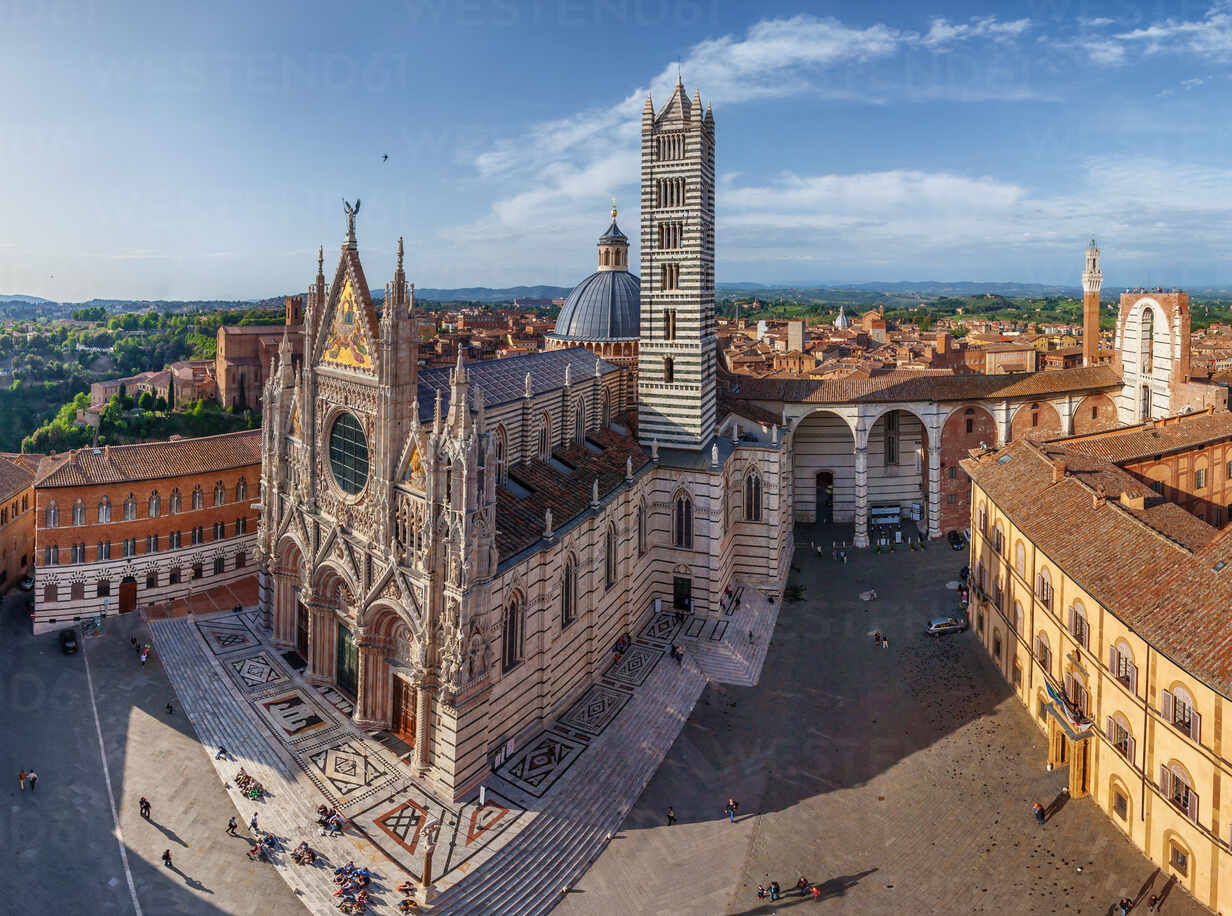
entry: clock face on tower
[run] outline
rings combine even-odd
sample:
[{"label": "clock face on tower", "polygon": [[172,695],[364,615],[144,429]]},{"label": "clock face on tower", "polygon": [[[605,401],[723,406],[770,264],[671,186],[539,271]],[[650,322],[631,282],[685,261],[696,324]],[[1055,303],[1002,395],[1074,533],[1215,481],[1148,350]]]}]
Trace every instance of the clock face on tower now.
[{"label": "clock face on tower", "polygon": [[331,469],[336,482],[346,494],[355,495],[362,491],[367,482],[369,470],[369,451],[363,430],[355,416],[347,411],[337,417],[330,430],[328,438],[329,458]]}]

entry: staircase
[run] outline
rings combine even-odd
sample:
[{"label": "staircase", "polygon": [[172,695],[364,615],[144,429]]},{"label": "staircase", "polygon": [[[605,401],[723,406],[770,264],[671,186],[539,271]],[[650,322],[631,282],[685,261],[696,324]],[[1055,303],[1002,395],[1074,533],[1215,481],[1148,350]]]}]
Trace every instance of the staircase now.
[{"label": "staircase", "polygon": [[544,799],[537,799],[497,776],[489,777],[488,786],[530,810],[540,810],[532,822],[494,857],[436,899],[433,911],[454,916],[500,913],[504,916],[547,913],[604,849],[655,772],[682,729],[706,683],[706,676],[689,657],[678,663],[666,654],[607,729],[592,741],[583,755],[551,788]]},{"label": "staircase", "polygon": [[715,619],[693,618],[686,626],[682,636],[683,648],[710,680],[740,686],[754,686],[758,681],[778,616],[778,601],[771,602],[765,595],[752,586],[735,585],[730,598],[725,598],[722,604],[725,616]]}]

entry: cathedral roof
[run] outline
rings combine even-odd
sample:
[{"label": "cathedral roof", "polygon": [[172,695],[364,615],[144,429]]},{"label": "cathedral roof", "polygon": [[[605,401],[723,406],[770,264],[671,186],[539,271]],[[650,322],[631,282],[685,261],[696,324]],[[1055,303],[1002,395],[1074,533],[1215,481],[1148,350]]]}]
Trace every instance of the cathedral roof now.
[{"label": "cathedral roof", "polygon": [[[638,339],[640,331],[640,279],[626,270],[600,270],[590,275],[573,289],[561,310],[552,337],[559,339],[586,341],[624,340]],[[619,232],[613,221],[612,228]]]},{"label": "cathedral roof", "polygon": [[[481,361],[465,364],[469,379],[469,390],[473,399],[476,388],[484,389],[484,406],[490,408],[522,399],[525,395],[525,380],[527,373],[531,374],[531,397],[548,391],[562,389],[565,383],[565,371],[568,366],[573,385],[587,381],[594,375],[597,356],[582,347],[561,349]],[[421,424],[432,422],[437,390],[442,393],[442,411],[447,410],[450,398],[450,367],[435,367],[419,371],[418,403]],[[602,375],[620,371],[618,367],[599,358],[599,370]]]}]

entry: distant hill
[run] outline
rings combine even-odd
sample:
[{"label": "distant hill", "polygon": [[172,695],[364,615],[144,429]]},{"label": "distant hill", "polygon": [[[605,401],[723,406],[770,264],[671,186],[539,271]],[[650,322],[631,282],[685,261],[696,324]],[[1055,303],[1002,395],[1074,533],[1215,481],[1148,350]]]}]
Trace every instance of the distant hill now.
[{"label": "distant hill", "polygon": [[51,305],[56,304],[53,301],[38,297],[16,294],[0,294],[0,303],[13,303],[44,304]]},{"label": "distant hill", "polygon": [[933,298],[941,296],[969,296],[989,293],[1011,297],[1067,296],[1082,297],[1082,288],[1056,285],[1004,282],[959,281],[955,282],[931,281],[905,281],[887,282],[872,281],[863,283],[841,284],[813,284],[774,285],[755,283],[717,283],[718,291],[730,294],[745,292],[761,295],[781,294],[808,295],[840,290],[897,295],[917,295],[924,298]]}]

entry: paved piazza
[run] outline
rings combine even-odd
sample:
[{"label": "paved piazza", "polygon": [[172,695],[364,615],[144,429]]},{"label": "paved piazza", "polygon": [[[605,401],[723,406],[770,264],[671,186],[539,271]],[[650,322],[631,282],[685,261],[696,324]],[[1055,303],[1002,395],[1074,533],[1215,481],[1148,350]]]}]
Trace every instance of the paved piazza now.
[{"label": "paved piazza", "polygon": [[[847,567],[799,551],[792,582],[804,586],[805,599],[779,607],[747,587],[717,623],[663,614],[648,622],[625,655],[554,722],[519,745],[489,781],[488,805],[445,805],[413,780],[397,755],[349,722],[350,702],[336,691],[309,686],[272,646],[253,611],[141,622],[136,616],[110,620],[103,636],[86,640],[87,656],[63,657],[52,634],[30,637],[23,594],[5,600],[4,757],[11,772],[34,766],[42,777],[35,795],[11,785],[3,868],[35,911],[133,913],[134,908],[108,802],[84,663],[88,658],[128,865],[143,913],[334,913],[329,867],[299,868],[277,855],[277,868],[247,861],[244,840],[223,833],[230,814],[245,823],[252,812],[288,846],[305,837],[332,863],[352,858],[377,870],[375,913],[394,912],[393,884],[422,870],[428,824],[442,824],[434,861],[442,913],[558,912],[562,913],[776,913],[798,904],[832,913],[1108,913],[1111,902],[1146,887],[1154,871],[1088,799],[1063,802],[1064,773],[1045,773],[1043,740],[967,635],[934,641],[919,634],[924,618],[952,605],[954,592],[945,588],[966,556],[936,544],[926,552],[854,553]],[[825,889],[820,904],[790,896],[774,906],[756,901],[755,886],[775,880],[788,889],[802,873]],[[313,811],[322,800],[339,806],[351,823],[338,839],[316,836]],[[265,783],[272,795],[259,803],[241,799],[231,780],[241,764]],[[1039,831],[1028,813],[1034,799],[1059,805],[1047,828]],[[1206,913],[1180,890],[1172,890],[1164,913]],[[156,642],[154,659],[142,669],[129,646],[129,637]],[[741,802],[735,825],[721,814],[728,794]],[[876,649],[868,636],[876,628],[890,635],[891,649]],[[150,823],[135,812],[141,794],[154,803]],[[176,871],[158,865],[164,848],[172,849]],[[684,647],[683,663],[668,657],[672,641]],[[668,804],[680,818],[673,828],[662,823]],[[219,742],[234,758],[213,760]],[[879,598],[859,599],[873,585]]]},{"label": "paved piazza", "polygon": [[[888,555],[854,550],[846,567],[798,550],[791,582],[804,586],[804,600],[783,605],[761,681],[751,689],[710,683],[667,758],[605,851],[554,912],[560,916],[601,913],[756,914],[807,912],[846,914],[1111,914],[1114,901],[1141,892],[1156,870],[1089,799],[1069,800],[1040,831],[1030,815],[1031,802],[1055,803],[1067,774],[1045,772],[1045,741],[981,652],[974,651],[970,633],[933,640],[921,634],[925,618],[952,606],[956,595],[944,587],[966,561],[943,542],[918,553],[902,548]],[[791,894],[775,905],[756,899],[756,884],[776,880],[787,891],[802,874],[824,888],[818,904]],[[1165,914],[1208,914],[1183,891],[1173,888],[1165,899]],[[737,823],[729,824],[721,812],[730,794],[741,803]],[[869,635],[877,628],[891,637],[889,650],[875,648]],[[665,827],[663,812],[671,804],[680,822]],[[873,585],[879,597],[866,605],[858,596]],[[797,541],[807,545],[812,533],[797,529]],[[1156,893],[1166,882],[1154,877]]]}]

